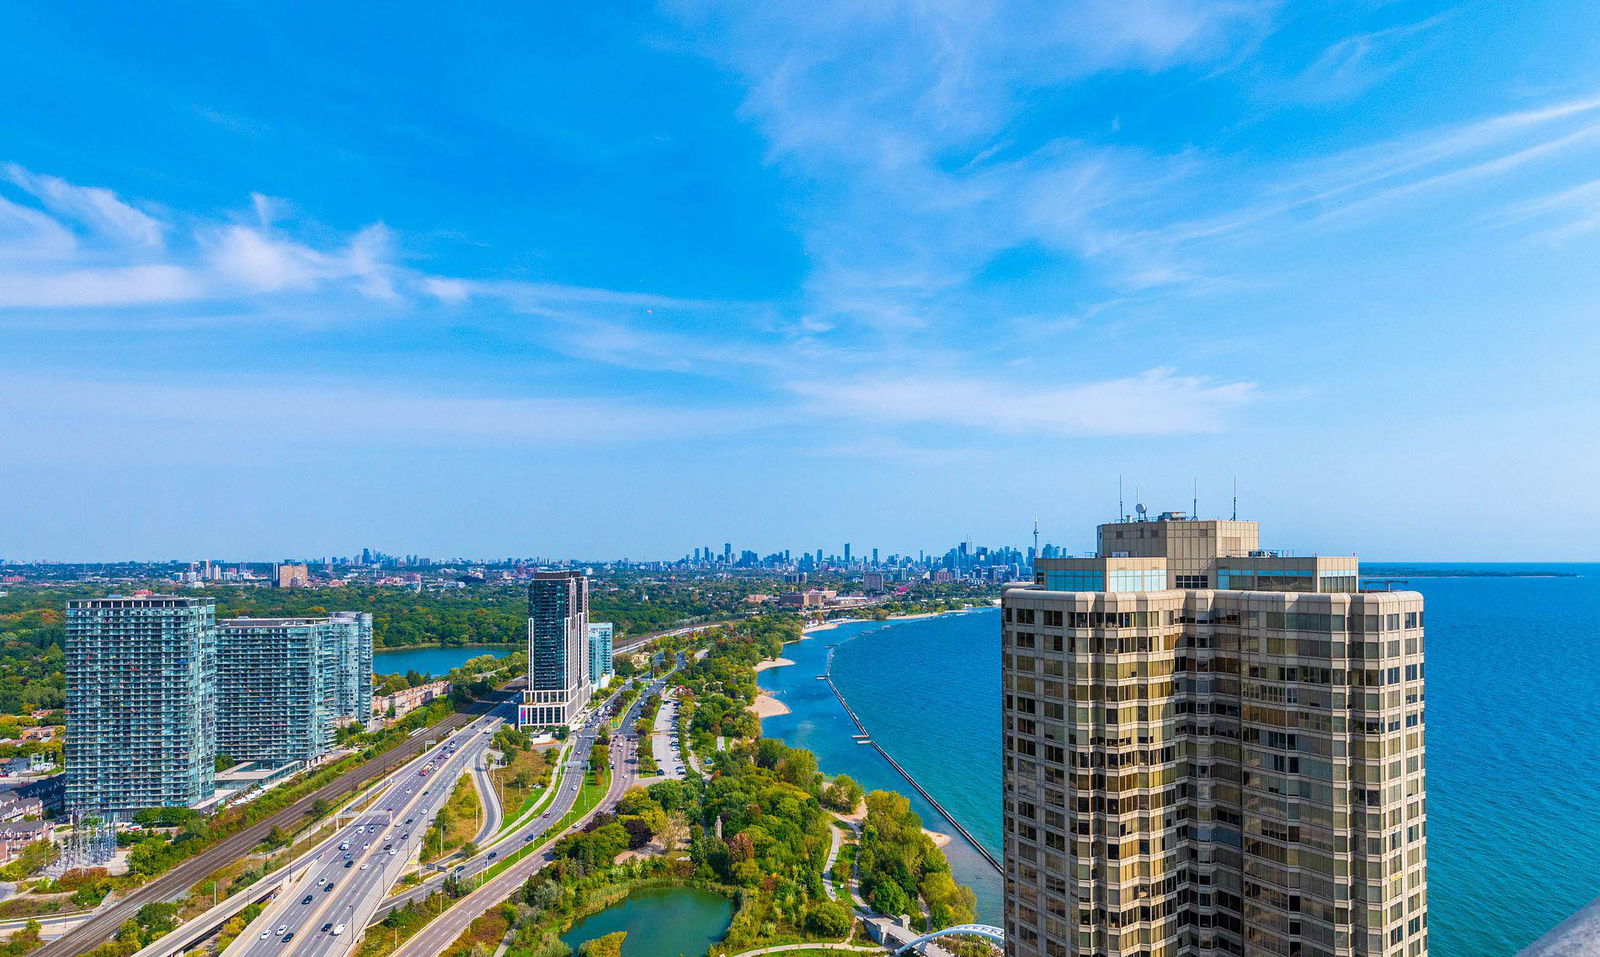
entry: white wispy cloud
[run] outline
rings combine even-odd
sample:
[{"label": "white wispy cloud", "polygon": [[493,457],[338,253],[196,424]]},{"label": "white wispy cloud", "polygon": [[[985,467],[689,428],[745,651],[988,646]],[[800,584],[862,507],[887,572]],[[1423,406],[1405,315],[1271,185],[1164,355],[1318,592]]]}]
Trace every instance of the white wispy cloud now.
[{"label": "white wispy cloud", "polygon": [[165,226],[153,217],[124,202],[108,189],[76,185],[54,176],[38,174],[13,163],[0,166],[0,175],[30,195],[63,220],[79,224],[95,236],[119,245],[158,248],[163,245]]},{"label": "white wispy cloud", "polygon": [[1169,368],[1155,368],[1137,376],[1072,384],[1051,384],[1015,378],[984,379],[937,376],[882,378],[850,381],[824,380],[793,382],[788,388],[812,401],[830,416],[879,422],[951,425],[994,431],[1072,436],[1167,435],[1214,432],[1225,428],[1236,409],[1258,398],[1258,387],[1248,382],[1216,382],[1200,377],[1184,376]]},{"label": "white wispy cloud", "polygon": [[[599,445],[738,433],[771,424],[770,416],[746,408],[684,407],[612,397],[462,395],[379,386],[363,387],[336,380],[295,382],[183,383],[25,374],[8,376],[8,421],[18,435],[55,436],[71,434],[76,445],[179,438],[213,447],[284,449],[351,443],[407,448],[457,443],[477,445],[517,441],[557,441],[574,445]],[[39,441],[41,451],[54,443]]]},{"label": "white wispy cloud", "polygon": [[156,304],[230,300],[282,293],[302,293],[344,284],[365,299],[391,301],[399,297],[397,283],[419,281],[396,265],[391,233],[380,221],[331,246],[323,249],[295,239],[273,225],[289,211],[284,202],[253,193],[254,224],[191,220],[180,224],[155,217],[107,189],[79,185],[11,163],[0,167],[0,181],[14,185],[21,193],[15,200],[0,194],[0,309],[140,308]]}]

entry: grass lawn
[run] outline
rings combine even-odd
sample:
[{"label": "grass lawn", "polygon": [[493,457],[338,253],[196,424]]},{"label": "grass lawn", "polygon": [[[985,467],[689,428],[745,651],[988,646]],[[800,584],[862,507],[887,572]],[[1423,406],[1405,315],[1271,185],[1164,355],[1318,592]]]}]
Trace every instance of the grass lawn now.
[{"label": "grass lawn", "polygon": [[470,775],[466,775],[457,781],[449,798],[427,830],[423,847],[424,863],[430,863],[457,850],[476,835],[479,824],[480,802]]}]

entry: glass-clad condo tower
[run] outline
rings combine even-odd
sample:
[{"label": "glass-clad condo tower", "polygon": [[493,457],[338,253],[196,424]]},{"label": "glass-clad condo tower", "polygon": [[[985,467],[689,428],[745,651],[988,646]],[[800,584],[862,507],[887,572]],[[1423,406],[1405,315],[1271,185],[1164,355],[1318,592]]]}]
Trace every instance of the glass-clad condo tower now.
[{"label": "glass-clad condo tower", "polygon": [[68,602],[66,621],[66,807],[71,812],[125,819],[140,808],[193,805],[210,798],[214,790],[216,687],[214,603],[207,599],[156,595],[136,597],[111,597]]},{"label": "glass-clad condo tower", "polygon": [[373,687],[373,621],[371,613],[348,611],[330,613],[323,626],[334,635],[338,696],[336,715],[351,718],[364,724],[371,720]]},{"label": "glass-clad condo tower", "polygon": [[338,706],[337,661],[338,646],[322,620],[241,618],[222,620],[218,630],[218,689],[217,752],[237,762],[263,762],[273,764],[314,761],[331,748],[334,738],[334,717]]},{"label": "glass-clad condo tower", "polygon": [[218,753],[236,760],[274,763],[313,762],[332,748],[340,719],[368,721],[371,709],[371,616],[365,613],[339,612],[324,618],[227,618],[218,625]]},{"label": "glass-clad condo tower", "polygon": [[609,622],[591,622],[588,626],[588,643],[590,659],[589,671],[592,684],[597,687],[605,687],[614,673],[613,647],[614,625]]},{"label": "glass-clad condo tower", "polygon": [[582,710],[590,694],[588,634],[588,579],[579,571],[542,571],[536,573],[529,586],[529,684],[519,714],[519,724],[526,726],[551,726],[571,724]]},{"label": "glass-clad condo tower", "polygon": [[1297,557],[1262,551],[1254,522],[1200,521],[1169,512],[1154,520],[1103,524],[1094,557],[1039,559],[1033,583],[1003,592],[1003,713],[1006,951],[1011,957],[1241,955],[1300,957],[1422,957],[1428,950],[1427,909],[1423,600],[1416,592],[1360,591],[1355,557]]}]

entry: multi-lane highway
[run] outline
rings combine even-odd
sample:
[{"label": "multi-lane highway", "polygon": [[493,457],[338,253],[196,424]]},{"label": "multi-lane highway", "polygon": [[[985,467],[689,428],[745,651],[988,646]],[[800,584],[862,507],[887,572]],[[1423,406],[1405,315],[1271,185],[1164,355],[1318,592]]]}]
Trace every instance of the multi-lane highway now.
[{"label": "multi-lane highway", "polygon": [[[249,854],[274,827],[291,827],[303,820],[317,800],[337,801],[383,773],[418,754],[426,743],[426,736],[418,736],[349,771],[290,805],[208,848],[159,877],[98,909],[94,915],[34,952],[33,957],[69,957],[86,952],[108,938],[144,904],[175,899],[218,869]],[[507,700],[515,700],[523,680],[518,678],[487,702],[475,703],[468,713],[453,714],[428,732],[435,736],[450,733]]]},{"label": "multi-lane highway", "polygon": [[508,703],[476,719],[394,775],[368,807],[301,858],[297,876],[280,890],[277,898],[224,953],[228,957],[333,957],[348,953],[411,859],[417,855],[428,825],[447,800],[457,781],[482,762],[494,731],[514,712]]},{"label": "multi-lane highway", "polygon": [[[446,950],[466,929],[471,921],[512,895],[527,878],[554,859],[548,848],[523,858],[487,880],[424,927],[395,952],[395,957],[431,957]],[[611,784],[601,803],[571,826],[578,829],[593,816],[614,806],[636,779],[636,741],[633,728],[644,700],[664,687],[669,674],[653,680],[623,716],[620,730],[611,736]],[[524,827],[534,836],[523,833],[503,845],[508,853],[523,842],[533,840],[571,810],[577,798],[582,772],[603,718],[592,718],[580,731],[569,758],[568,772],[554,806],[549,809],[549,815]],[[470,876],[494,865],[485,854],[470,862],[462,876]]]}]

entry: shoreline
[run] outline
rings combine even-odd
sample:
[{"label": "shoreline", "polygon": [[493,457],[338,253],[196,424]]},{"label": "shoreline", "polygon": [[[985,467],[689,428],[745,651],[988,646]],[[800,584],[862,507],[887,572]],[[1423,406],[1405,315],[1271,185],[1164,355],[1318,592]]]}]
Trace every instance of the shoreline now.
[{"label": "shoreline", "polygon": [[774,695],[762,689],[752,704],[747,706],[747,710],[756,715],[758,719],[781,716],[793,713],[791,709]]},{"label": "shoreline", "polygon": [[758,673],[772,668],[789,666],[793,666],[795,662],[782,656],[761,661],[754,666],[754,670]]},{"label": "shoreline", "polygon": [[805,627],[802,632],[802,640],[814,633],[831,630],[847,624],[862,623],[879,623],[933,618],[948,615],[962,614],[984,610],[998,606],[971,606],[963,608],[932,612],[922,612],[894,615],[882,619],[866,618],[850,618],[829,620],[817,625]]}]

